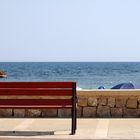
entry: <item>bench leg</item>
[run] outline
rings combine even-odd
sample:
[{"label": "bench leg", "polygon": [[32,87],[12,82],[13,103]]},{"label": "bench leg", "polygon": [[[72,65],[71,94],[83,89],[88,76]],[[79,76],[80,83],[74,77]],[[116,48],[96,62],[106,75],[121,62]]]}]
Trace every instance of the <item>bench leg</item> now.
[{"label": "bench leg", "polygon": [[74,135],[76,130],[76,109],[72,108],[72,127],[71,134]]},{"label": "bench leg", "polygon": [[77,108],[75,111],[75,131],[77,128]]},{"label": "bench leg", "polygon": [[71,132],[72,130],[71,134],[74,135],[76,131],[76,127],[78,126],[76,126],[77,120],[77,116],[76,107],[77,109],[76,104],[77,100],[76,93],[76,83],[73,83],[72,88],[73,88],[72,97],[72,128]]}]

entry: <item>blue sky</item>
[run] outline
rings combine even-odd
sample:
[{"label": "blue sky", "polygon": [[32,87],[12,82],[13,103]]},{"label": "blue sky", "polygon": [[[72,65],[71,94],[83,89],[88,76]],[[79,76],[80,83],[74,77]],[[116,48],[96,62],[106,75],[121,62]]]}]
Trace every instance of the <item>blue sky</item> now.
[{"label": "blue sky", "polygon": [[140,54],[139,56],[140,48],[140,0],[0,0],[0,61],[140,61]]}]

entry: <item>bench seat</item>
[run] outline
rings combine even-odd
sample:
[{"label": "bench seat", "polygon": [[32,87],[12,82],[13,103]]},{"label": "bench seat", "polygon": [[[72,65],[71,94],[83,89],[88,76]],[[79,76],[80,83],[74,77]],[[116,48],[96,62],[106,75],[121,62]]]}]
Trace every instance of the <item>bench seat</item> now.
[{"label": "bench seat", "polygon": [[[71,134],[75,134],[76,128],[76,122],[77,117],[76,112],[76,83],[74,82],[0,82],[0,109],[45,109],[49,109],[70,108],[72,113],[71,112],[72,124]],[[5,96],[8,98],[3,98],[3,96]],[[42,97],[42,96],[46,98],[40,98],[40,96]],[[35,99],[31,97],[36,97]]]}]

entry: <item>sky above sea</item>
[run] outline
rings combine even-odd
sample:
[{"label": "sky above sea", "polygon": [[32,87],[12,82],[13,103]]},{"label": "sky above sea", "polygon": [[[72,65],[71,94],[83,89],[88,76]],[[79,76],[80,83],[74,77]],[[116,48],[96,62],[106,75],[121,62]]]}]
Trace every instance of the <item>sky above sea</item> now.
[{"label": "sky above sea", "polygon": [[140,62],[140,54],[139,56],[140,48],[140,0],[0,0],[0,62],[12,61],[16,62],[29,61],[37,61],[37,62],[41,61],[45,62],[52,61],[91,61],[135,61]]}]

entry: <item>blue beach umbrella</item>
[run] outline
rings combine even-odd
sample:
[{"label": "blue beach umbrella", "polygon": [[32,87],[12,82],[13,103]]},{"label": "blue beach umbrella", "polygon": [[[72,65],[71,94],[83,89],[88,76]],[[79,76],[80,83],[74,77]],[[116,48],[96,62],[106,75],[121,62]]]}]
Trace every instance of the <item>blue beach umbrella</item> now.
[{"label": "blue beach umbrella", "polygon": [[120,84],[119,84],[111,88],[112,89],[135,89],[135,86],[131,83],[122,83]]},{"label": "blue beach umbrella", "polygon": [[98,89],[105,89],[105,87],[103,86],[99,86]]},{"label": "blue beach umbrella", "polygon": [[134,85],[135,89],[140,89],[140,85],[135,85],[135,87]]}]

